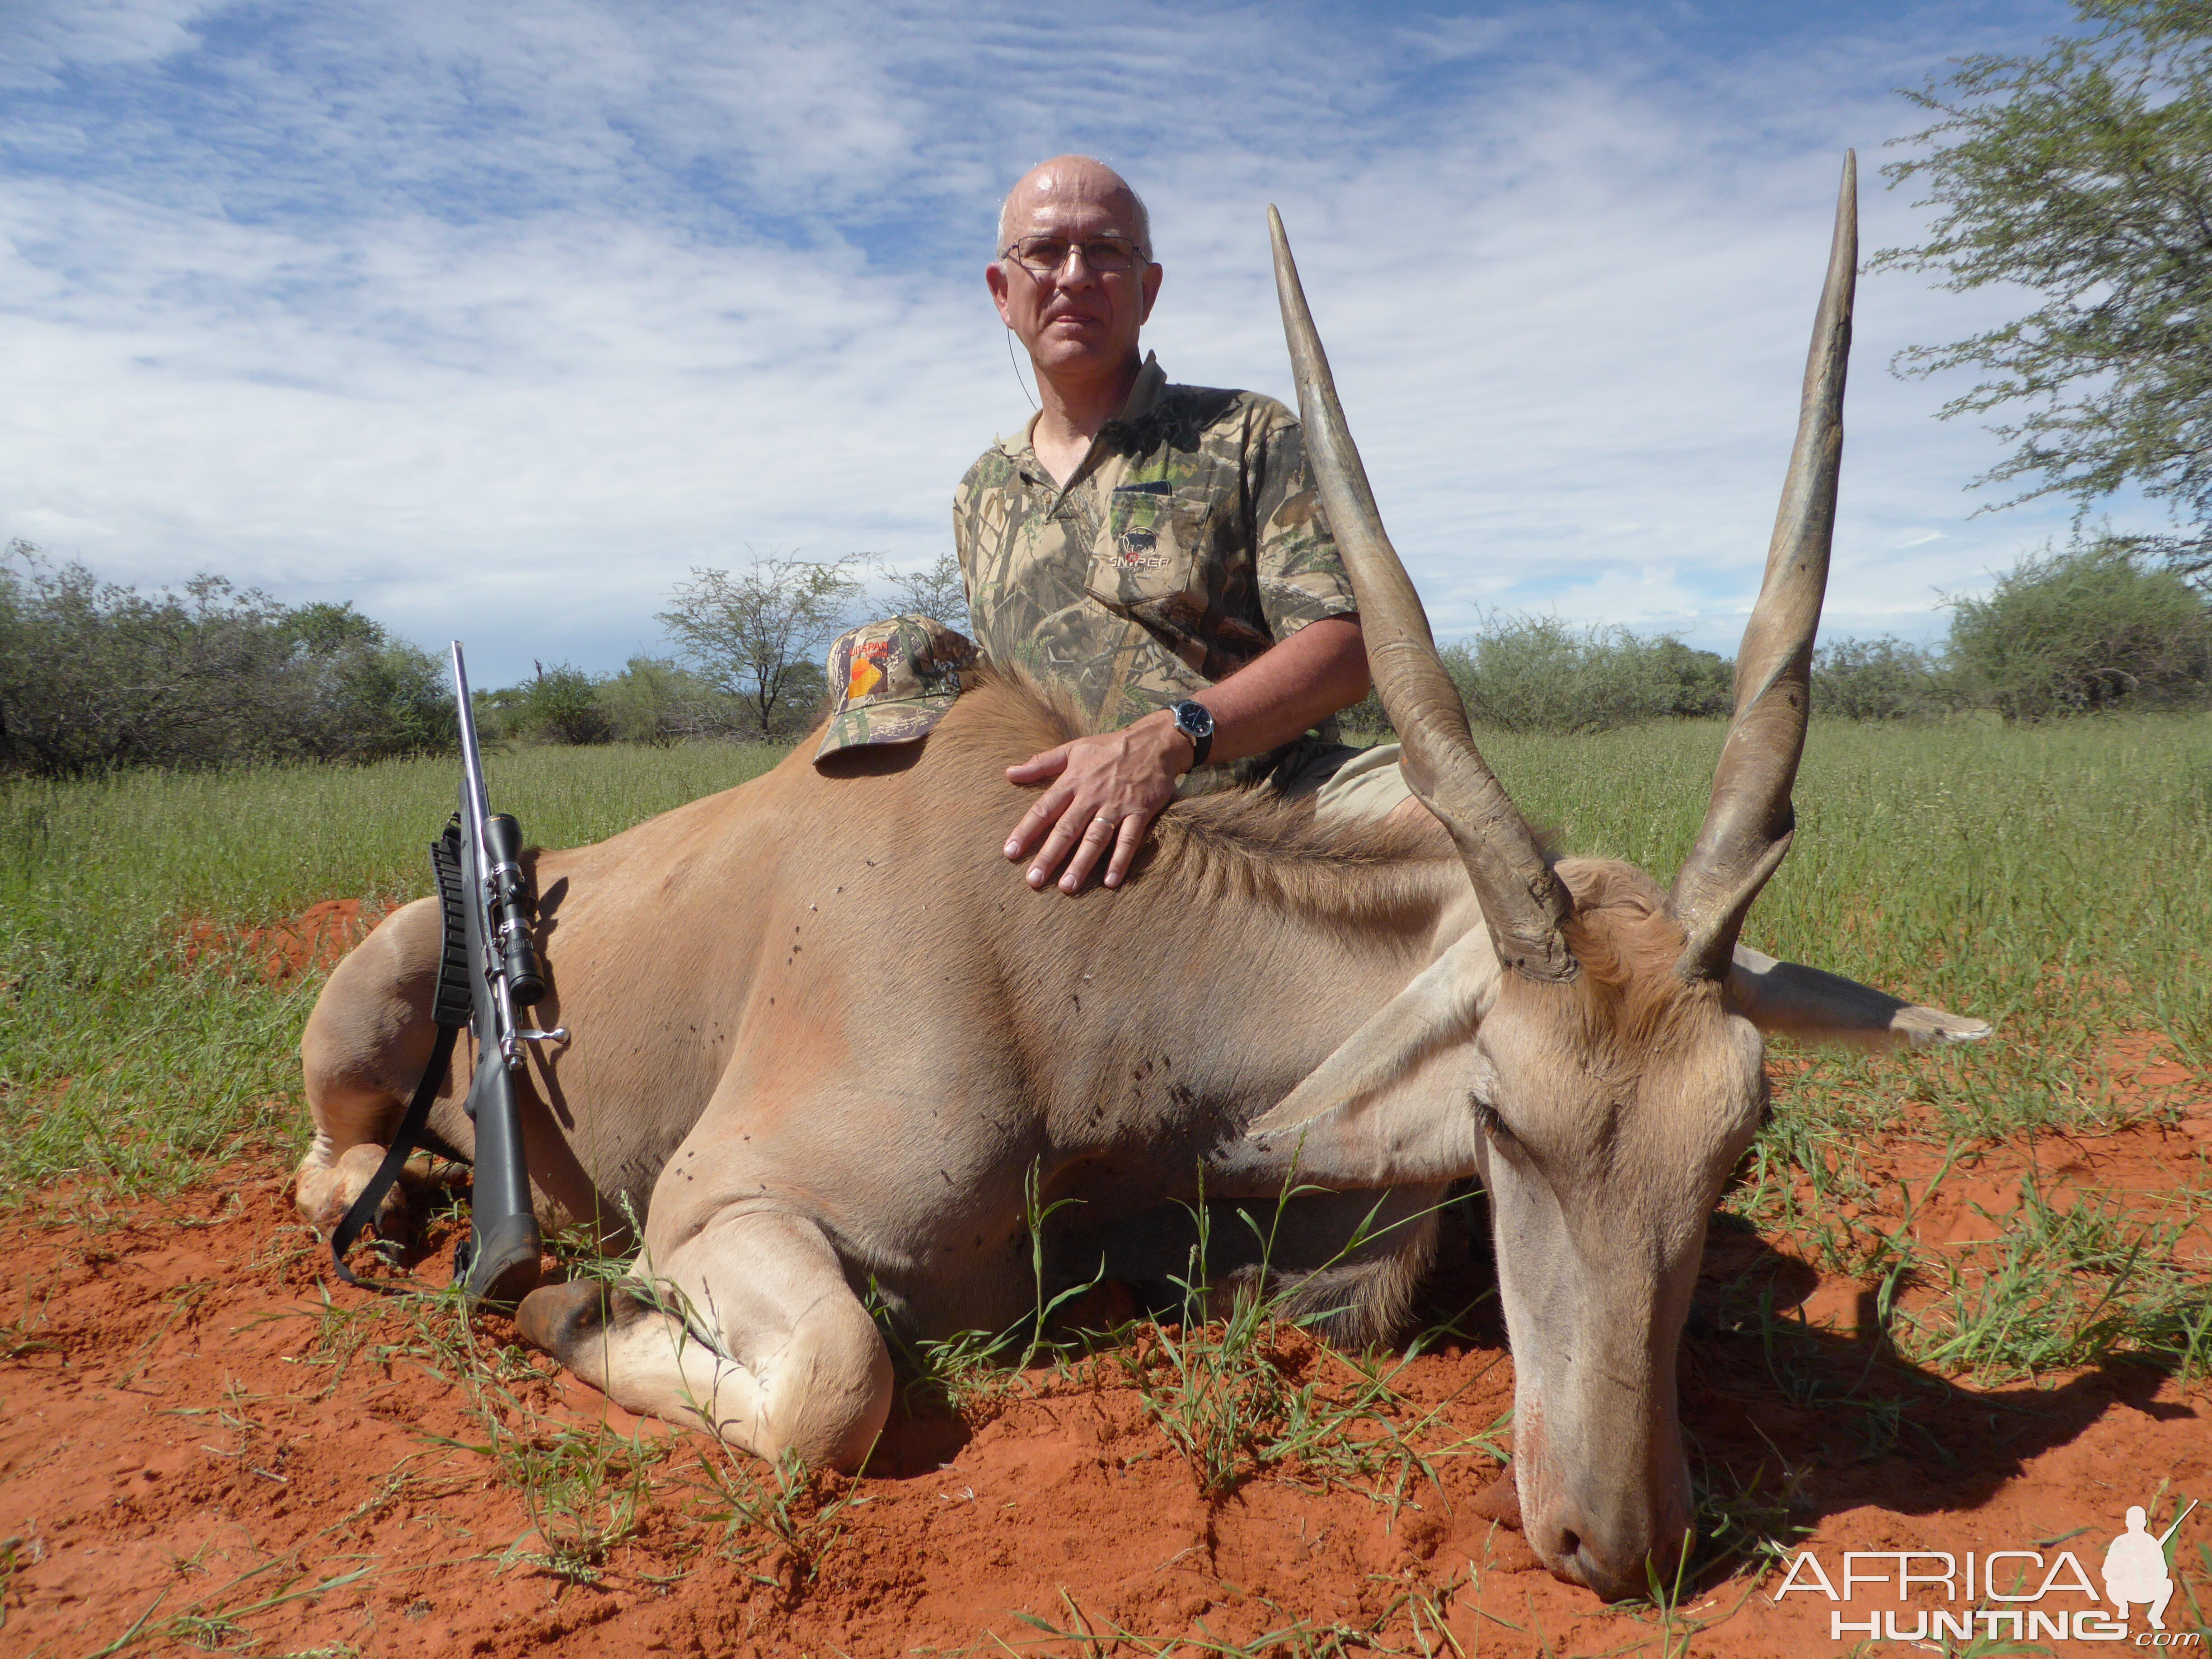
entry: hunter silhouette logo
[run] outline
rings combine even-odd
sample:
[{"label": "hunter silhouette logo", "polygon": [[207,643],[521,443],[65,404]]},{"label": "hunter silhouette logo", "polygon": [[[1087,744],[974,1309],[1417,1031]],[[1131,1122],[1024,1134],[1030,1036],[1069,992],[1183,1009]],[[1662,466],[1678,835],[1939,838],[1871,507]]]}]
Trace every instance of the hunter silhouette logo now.
[{"label": "hunter silhouette logo", "polygon": [[[2130,1506],[2124,1529],[2107,1546],[2101,1562],[2105,1607],[2083,1562],[2069,1549],[2046,1555],[2050,1547],[1959,1553],[1931,1550],[1846,1551],[1834,1577],[1812,1550],[1799,1553],[1772,1596],[1812,1594],[1833,1603],[1889,1601],[1897,1607],[1829,1610],[1831,1640],[1857,1635],[1875,1642],[1925,1643],[1935,1640],[2130,1642],[2138,1647],[2198,1646],[2203,1639],[2198,1632],[2168,1633],[2164,1616],[2177,1589],[2167,1565],[2166,1549],[2195,1507],[2193,1499],[2160,1534],[2150,1532],[2146,1506]],[[2131,1607],[2143,1609],[2149,1628],[2131,1635],[2128,1621]],[[1911,1606],[1930,1595],[1947,1606]]]},{"label": "hunter silhouette logo", "polygon": [[2130,1506],[2126,1514],[2127,1530],[2114,1540],[2106,1551],[2101,1569],[2108,1599],[2115,1605],[2116,1617],[2125,1620],[2130,1603],[2143,1604],[2152,1629],[2166,1630],[2162,1615],[2174,1591],[2165,1553],[2166,1546],[2197,1503],[2193,1500],[2165,1533],[2154,1537],[2148,1530],[2146,1510],[2142,1505]]}]

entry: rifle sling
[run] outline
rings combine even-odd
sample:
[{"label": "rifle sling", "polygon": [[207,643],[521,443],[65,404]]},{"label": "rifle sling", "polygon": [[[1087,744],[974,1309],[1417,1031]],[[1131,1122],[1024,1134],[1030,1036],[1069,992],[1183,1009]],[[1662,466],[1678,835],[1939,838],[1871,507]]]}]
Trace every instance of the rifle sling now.
[{"label": "rifle sling", "polygon": [[427,1149],[455,1162],[467,1162],[426,1125],[430,1110],[445,1084],[459,1030],[469,1020],[465,915],[459,851],[459,818],[457,813],[430,850],[442,921],[441,964],[431,1007],[437,1033],[428,1063],[380,1165],[330,1237],[333,1263],[338,1275],[346,1284],[382,1293],[398,1293],[411,1288],[358,1278],[346,1265],[345,1256],[399,1176],[407,1160],[416,1150]]},{"label": "rifle sling", "polygon": [[433,1139],[424,1133],[429,1112],[444,1085],[459,1030],[441,1024],[428,1066],[379,1167],[330,1237],[333,1264],[339,1277],[349,1285],[388,1294],[412,1288],[361,1279],[348,1267],[344,1256],[364,1228],[374,1219],[377,1210],[420,1142]]}]

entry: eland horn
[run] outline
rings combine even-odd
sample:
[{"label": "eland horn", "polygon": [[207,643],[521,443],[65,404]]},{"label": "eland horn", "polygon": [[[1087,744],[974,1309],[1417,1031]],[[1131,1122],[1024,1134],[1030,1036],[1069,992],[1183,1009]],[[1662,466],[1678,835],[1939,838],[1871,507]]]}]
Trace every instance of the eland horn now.
[{"label": "eland horn", "polygon": [[1811,658],[1828,574],[1842,444],[1842,413],[1856,261],[1856,157],[1846,152],[1831,254],[1809,350],[1798,428],[1759,596],[1735,661],[1734,714],[1717,769],[1709,805],[1693,848],[1674,881],[1667,908],[1687,937],[1676,971],[1686,978],[1718,979],[1725,975],[1748,908],[1787,852],[1796,826],[1791,794],[1808,730]]},{"label": "eland horn", "polygon": [[1419,598],[1383,530],[1358,454],[1346,424],[1326,357],[1309,312],[1279,216],[1271,205],[1269,215],[1276,278],[1309,453],[1324,507],[1357,594],[1370,676],[1403,746],[1403,770],[1413,791],[1446,827],[1469,873],[1499,961],[1533,980],[1559,981],[1574,978],[1579,969],[1562,929],[1572,913],[1571,899],[1521,816],[1474,744],[1461,697],[1440,659]]}]

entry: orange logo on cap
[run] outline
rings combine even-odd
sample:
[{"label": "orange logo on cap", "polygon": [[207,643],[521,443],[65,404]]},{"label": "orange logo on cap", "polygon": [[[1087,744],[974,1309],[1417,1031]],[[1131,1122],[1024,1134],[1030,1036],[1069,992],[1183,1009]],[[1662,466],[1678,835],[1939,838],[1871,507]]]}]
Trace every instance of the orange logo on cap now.
[{"label": "orange logo on cap", "polygon": [[847,696],[848,702],[863,697],[882,682],[884,676],[879,665],[889,655],[890,645],[888,641],[877,641],[863,645],[853,654]]}]

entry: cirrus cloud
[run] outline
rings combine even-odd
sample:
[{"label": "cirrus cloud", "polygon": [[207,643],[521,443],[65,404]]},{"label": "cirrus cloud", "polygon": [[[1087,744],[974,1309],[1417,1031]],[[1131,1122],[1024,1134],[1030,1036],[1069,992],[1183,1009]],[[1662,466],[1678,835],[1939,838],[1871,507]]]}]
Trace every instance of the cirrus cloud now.
[{"label": "cirrus cloud", "polygon": [[[1012,6],[617,6],[548,0],[474,9],[318,3],[292,8],[133,4],[30,8],[0,149],[0,327],[14,394],[0,410],[0,528],[141,584],[214,568],[295,599],[344,597],[422,641],[470,634],[488,684],[562,656],[599,668],[659,641],[653,615],[686,569],[777,547],[924,562],[949,544],[949,491],[977,450],[1029,413],[979,280],[999,193],[1029,161],[1070,147],[1115,160],[1148,196],[1169,278],[1151,340],[1177,378],[1290,392],[1267,260],[1263,206],[1281,205],[1382,504],[1443,633],[1504,606],[1668,629],[1727,651],[1755,588],[1790,428],[1841,150],[1861,149],[1866,247],[1914,239],[1917,216],[1872,175],[1911,112],[1890,94],[1966,50],[2021,48],[2065,22],[2055,4],[1890,6],[1817,14],[1654,4],[1389,12],[1327,6],[1124,7],[1083,29]],[[2000,453],[1985,433],[1929,419],[1946,389],[1883,374],[1893,349],[1976,328],[2005,307],[1887,277],[1863,282],[1830,631],[1929,631],[1939,591],[1968,591],[2065,521],[2051,507],[1978,517],[1963,485]]]}]

